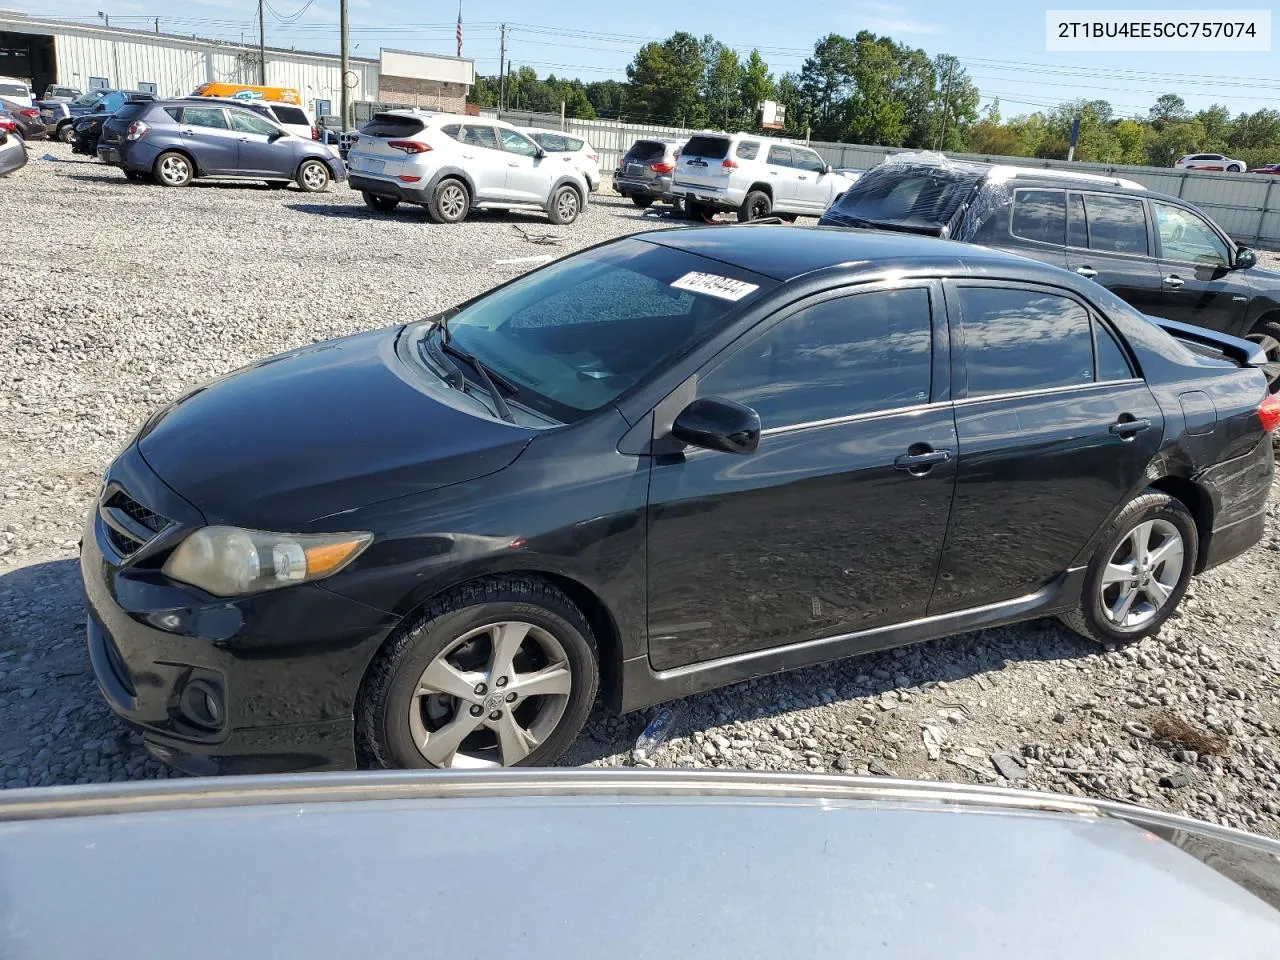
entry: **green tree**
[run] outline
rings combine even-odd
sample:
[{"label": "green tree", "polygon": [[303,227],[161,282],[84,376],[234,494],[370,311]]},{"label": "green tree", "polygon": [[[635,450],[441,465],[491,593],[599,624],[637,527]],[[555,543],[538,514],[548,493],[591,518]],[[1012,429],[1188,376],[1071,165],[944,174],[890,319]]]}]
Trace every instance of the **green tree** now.
[{"label": "green tree", "polygon": [[1148,129],[1145,125],[1135,119],[1124,119],[1117,122],[1114,126],[1113,131],[1120,153],[1119,162],[1126,164],[1142,164],[1146,162],[1145,141]]},{"label": "green tree", "polygon": [[499,92],[498,77],[476,76],[476,82],[468,98],[469,102],[483,108],[492,108],[498,105]]},{"label": "green tree", "polygon": [[1165,123],[1160,129],[1156,129],[1146,143],[1146,156],[1148,165],[1169,167],[1181,156],[1198,151],[1200,143],[1204,140],[1205,132],[1203,125],[1196,120]]},{"label": "green tree", "polygon": [[813,55],[804,62],[796,82],[802,104],[803,121],[811,128],[813,138],[821,140],[842,140],[848,118],[842,115],[844,104],[854,84],[854,71],[857,58],[853,41],[834,33],[816,42]]},{"label": "green tree", "polygon": [[[948,55],[941,55],[934,59],[932,72],[936,77],[936,93],[933,98],[932,109],[927,109],[921,104],[911,103],[909,116],[919,115],[928,117],[925,137],[916,142],[909,141],[910,145],[934,148],[941,140],[941,150],[959,151],[965,149],[969,127],[977,120],[980,92],[956,58]],[[996,102],[996,116],[998,124],[998,102]]]},{"label": "green tree", "polygon": [[704,91],[704,100],[709,121],[713,125],[725,130],[737,130],[745,124],[742,112],[742,89],[745,76],[745,71],[734,50],[708,38],[704,45],[704,54],[708,63]]},{"label": "green tree", "polygon": [[1167,125],[1186,121],[1192,118],[1183,98],[1175,94],[1166,94],[1159,97],[1149,111],[1149,119],[1158,131]]},{"label": "green tree", "polygon": [[1048,134],[1048,126],[1043,114],[1037,112],[1031,114],[1013,118],[1007,125],[1018,137],[1020,145],[1016,155],[1025,156],[1041,156],[1040,149],[1041,144]]},{"label": "green tree", "polygon": [[753,49],[745,64],[740,91],[739,112],[747,129],[756,129],[756,113],[759,106],[764,100],[778,100],[777,86],[767,64],[757,50]]},{"label": "green tree", "polygon": [[641,47],[626,70],[629,83],[623,102],[623,113],[626,118],[697,127],[705,125],[707,118],[706,108],[702,98],[706,70],[701,41],[686,32],[677,32],[664,41],[648,43]]},{"label": "green tree", "polygon": [[869,31],[860,31],[853,41],[854,53],[851,94],[844,102],[840,111],[843,122],[840,139],[858,143],[900,145],[904,143],[908,132],[906,120],[906,104],[899,98],[897,88],[902,72],[902,64],[894,43],[887,38],[879,38]]},{"label": "green tree", "polygon": [[777,101],[785,107],[785,133],[795,136],[802,135],[808,130],[811,123],[810,103],[801,85],[800,74],[789,72],[781,77],[777,84]]},{"label": "green tree", "polygon": [[589,82],[585,88],[585,94],[598,117],[617,118],[620,114],[625,93],[627,88],[624,83],[614,80]]},{"label": "green tree", "polygon": [[967,129],[967,148],[969,152],[993,156],[1022,156],[1022,142],[1015,129],[984,118]]},{"label": "green tree", "polygon": [[1229,135],[1232,127],[1231,114],[1228,108],[1222,105],[1214,104],[1208,108],[1200,111],[1195,115],[1195,119],[1205,128],[1205,140],[1196,148],[1203,151],[1223,152],[1227,147]]},{"label": "green tree", "polygon": [[1261,109],[1253,113],[1240,113],[1232,124],[1227,138],[1228,146],[1231,150],[1237,152],[1245,150],[1270,149],[1280,155],[1280,111],[1269,109]]}]

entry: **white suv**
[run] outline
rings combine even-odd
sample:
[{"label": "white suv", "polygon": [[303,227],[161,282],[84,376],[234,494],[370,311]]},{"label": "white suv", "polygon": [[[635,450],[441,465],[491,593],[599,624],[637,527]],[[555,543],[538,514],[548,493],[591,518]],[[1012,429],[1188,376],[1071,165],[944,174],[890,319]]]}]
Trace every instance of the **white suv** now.
[{"label": "white suv", "polygon": [[391,111],[378,114],[361,128],[348,153],[350,187],[361,192],[370,209],[389,212],[401,202],[423,205],[436,223],[455,223],[464,219],[471,209],[541,208],[556,225],[574,222],[584,206],[590,189],[580,168],[553,157],[511,124],[485,118],[413,111]]},{"label": "white suv", "polygon": [[601,179],[598,154],[593,146],[584,139],[551,129],[525,127],[521,130],[526,134],[548,153],[559,155],[564,162],[575,163],[583,173],[590,191],[595,192],[600,185]]},{"label": "white suv", "polygon": [[833,200],[851,186],[855,179],[836,173],[816,152],[802,146],[748,134],[702,133],[694,135],[678,152],[671,193],[685,199],[687,213],[694,218],[723,210],[736,211],[740,222],[776,214],[792,220],[797,215],[820,216]]}]

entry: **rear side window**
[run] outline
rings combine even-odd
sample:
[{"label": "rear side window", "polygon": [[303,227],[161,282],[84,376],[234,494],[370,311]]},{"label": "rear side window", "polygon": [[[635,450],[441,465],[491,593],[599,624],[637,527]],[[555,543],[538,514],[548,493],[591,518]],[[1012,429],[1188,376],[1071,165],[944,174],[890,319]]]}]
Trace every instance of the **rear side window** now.
[{"label": "rear side window", "polygon": [[271,109],[279,123],[291,125],[310,126],[311,122],[304,111],[295,107],[273,105]]},{"label": "rear side window", "polygon": [[122,109],[117,112],[115,116],[119,119],[128,120],[133,120],[141,116],[150,109],[150,105],[146,103],[131,103],[125,105]]},{"label": "rear side window", "polygon": [[545,150],[549,152],[567,152],[569,149],[563,136],[552,134],[531,134],[532,139]]},{"label": "rear side window", "polygon": [[1094,357],[1089,315],[1083,306],[1066,297],[1013,288],[959,287],[959,291],[969,398],[1078,385],[1094,381]]},{"label": "rear side window", "polygon": [[165,113],[176,122],[181,122],[182,114],[182,107],[167,107],[163,109]]},{"label": "rear side window", "polygon": [[759,142],[749,141],[743,141],[738,144],[735,153],[736,157],[742,159],[753,160],[758,157],[760,146]]},{"label": "rear side window", "polygon": [[755,408],[767,429],[927,403],[931,385],[930,297],[926,288],[909,288],[889,291],[875,291],[834,299],[802,310],[781,321],[725,361],[699,383],[699,394],[731,399]]},{"label": "rear side window", "polygon": [[642,140],[635,142],[626,155],[626,159],[638,163],[646,163],[660,160],[664,157],[666,145],[660,142]]},{"label": "rear side window", "polygon": [[686,143],[681,152],[682,157],[697,157],[705,159],[724,159],[727,155],[730,142],[727,138],[708,136],[694,136]]},{"label": "rear side window", "polygon": [[769,150],[767,161],[769,165],[788,167],[792,166],[792,152],[790,148],[786,147],[772,146]]},{"label": "rear side window", "polygon": [[496,133],[493,127],[474,125],[463,125],[461,141],[466,145],[490,149],[500,149]]},{"label": "rear side window", "polygon": [[1084,200],[1088,230],[1089,248],[1098,251],[1145,255],[1149,254],[1145,210],[1141,200],[1134,198],[1086,194]]},{"label": "rear side window", "polygon": [[1133,370],[1125,353],[1113,334],[1104,323],[1095,321],[1094,326],[1095,332],[1097,363],[1097,379],[1101,382],[1129,379],[1133,377]]},{"label": "rear side window", "polygon": [[390,114],[378,114],[361,128],[359,132],[362,137],[384,138],[389,139],[410,137],[421,132],[426,126],[420,118]]},{"label": "rear side window", "polygon": [[447,136],[454,139],[458,139],[461,128],[461,125],[457,124],[450,124],[440,128],[442,133]]},{"label": "rear side window", "polygon": [[585,141],[576,138],[568,137],[563,137],[568,152],[576,152],[582,150],[585,145]]},{"label": "rear side window", "polygon": [[228,123],[224,111],[220,108],[196,107],[184,107],[182,113],[182,122],[188,125],[206,128],[223,129],[228,129]]},{"label": "rear side window", "polygon": [[1065,243],[1066,229],[1066,204],[1064,192],[1044,190],[1021,190],[1016,192],[1012,212],[1011,231],[1014,236],[1022,239],[1061,246]]}]

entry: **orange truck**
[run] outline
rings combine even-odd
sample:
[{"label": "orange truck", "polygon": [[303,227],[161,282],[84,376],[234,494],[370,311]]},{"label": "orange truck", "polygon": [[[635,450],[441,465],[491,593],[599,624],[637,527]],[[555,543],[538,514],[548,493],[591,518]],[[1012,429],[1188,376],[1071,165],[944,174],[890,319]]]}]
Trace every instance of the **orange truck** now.
[{"label": "orange truck", "polygon": [[209,82],[201,85],[193,92],[192,96],[256,100],[298,105],[302,103],[299,92],[295,88],[263,86],[222,82]]}]

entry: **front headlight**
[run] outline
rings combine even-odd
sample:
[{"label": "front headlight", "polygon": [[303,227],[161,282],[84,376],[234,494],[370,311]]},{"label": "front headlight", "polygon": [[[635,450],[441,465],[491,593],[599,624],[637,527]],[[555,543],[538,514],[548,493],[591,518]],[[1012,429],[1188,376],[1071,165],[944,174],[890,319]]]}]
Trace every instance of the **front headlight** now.
[{"label": "front headlight", "polygon": [[215,596],[230,596],[253,593],[320,579],[332,575],[355,559],[373,539],[372,533],[346,533],[311,535],[262,532],[226,526],[212,526],[197,530],[181,542],[164,564],[163,573],[171,578],[198,587]]}]

